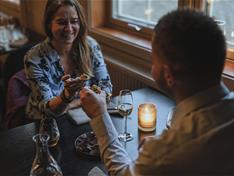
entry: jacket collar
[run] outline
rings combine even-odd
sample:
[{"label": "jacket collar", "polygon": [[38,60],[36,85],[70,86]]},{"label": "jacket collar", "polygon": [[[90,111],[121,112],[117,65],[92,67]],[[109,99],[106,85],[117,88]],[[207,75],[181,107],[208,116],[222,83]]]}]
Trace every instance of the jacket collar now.
[{"label": "jacket collar", "polygon": [[205,90],[199,92],[187,98],[182,101],[175,107],[172,119],[172,126],[177,121],[190,113],[198,109],[206,106],[215,102],[216,102],[223,97],[225,97],[230,92],[226,86],[221,82],[220,84],[216,85]]}]

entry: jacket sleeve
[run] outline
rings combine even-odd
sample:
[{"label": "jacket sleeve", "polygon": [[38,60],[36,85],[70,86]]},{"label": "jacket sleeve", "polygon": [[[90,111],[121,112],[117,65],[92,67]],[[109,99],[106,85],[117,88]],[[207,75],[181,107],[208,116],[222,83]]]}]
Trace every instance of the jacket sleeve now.
[{"label": "jacket sleeve", "polygon": [[43,69],[47,69],[48,65],[45,61],[45,58],[37,56],[32,55],[28,52],[25,56],[24,60],[25,70],[25,74],[31,90],[31,95],[33,99],[33,106],[37,106],[41,112],[49,113],[50,114],[52,113],[48,107],[47,106],[47,102],[54,97],[50,86],[50,82],[48,78],[48,77],[43,70]]},{"label": "jacket sleeve", "polygon": [[112,86],[110,77],[104,60],[103,54],[102,54],[100,46],[93,38],[89,37],[88,40],[89,45],[91,50],[90,52],[91,56],[91,60],[93,69],[94,76],[93,83],[97,85],[103,89],[106,93],[111,93],[112,91]]}]

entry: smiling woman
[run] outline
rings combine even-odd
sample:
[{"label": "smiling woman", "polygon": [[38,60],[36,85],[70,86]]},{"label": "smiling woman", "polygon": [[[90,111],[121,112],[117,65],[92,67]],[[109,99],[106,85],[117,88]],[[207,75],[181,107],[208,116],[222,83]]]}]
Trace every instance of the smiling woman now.
[{"label": "smiling woman", "polygon": [[[103,88],[107,94],[111,93],[112,88],[109,75],[107,71],[99,45],[95,40],[87,36],[87,29],[83,11],[78,1],[74,0],[48,0],[45,10],[44,19],[44,29],[47,36],[46,40],[36,46],[25,55],[25,72],[32,91],[29,97],[28,105],[26,111],[28,118],[35,119],[40,119],[46,116],[58,116],[65,112],[70,108],[78,107],[78,93],[82,86],[90,86],[94,84],[98,85],[102,81],[106,82],[109,87]],[[70,79],[80,77],[83,73],[92,78],[88,80],[74,79]]]},{"label": "smiling woman", "polygon": [[54,38],[54,44],[55,44],[59,41],[63,42],[65,45],[68,44],[72,44],[79,32],[79,27],[80,29],[79,23],[78,16],[73,6],[65,6],[60,8],[59,9],[55,14],[55,18],[52,20],[51,27],[51,33],[53,34]]}]

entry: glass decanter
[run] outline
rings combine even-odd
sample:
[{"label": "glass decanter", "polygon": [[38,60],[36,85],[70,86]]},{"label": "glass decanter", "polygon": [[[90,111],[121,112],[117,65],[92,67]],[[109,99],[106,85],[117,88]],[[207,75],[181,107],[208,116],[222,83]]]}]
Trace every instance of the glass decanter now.
[{"label": "glass decanter", "polygon": [[50,153],[48,146],[49,135],[47,134],[35,134],[32,139],[35,143],[36,147],[36,155],[34,159],[30,173],[30,176],[63,176],[61,169],[58,164]]},{"label": "glass decanter", "polygon": [[49,147],[54,147],[58,143],[60,136],[59,130],[57,124],[56,120],[52,117],[46,116],[41,120],[40,124],[39,133],[44,134],[48,134],[50,138],[48,142]]}]

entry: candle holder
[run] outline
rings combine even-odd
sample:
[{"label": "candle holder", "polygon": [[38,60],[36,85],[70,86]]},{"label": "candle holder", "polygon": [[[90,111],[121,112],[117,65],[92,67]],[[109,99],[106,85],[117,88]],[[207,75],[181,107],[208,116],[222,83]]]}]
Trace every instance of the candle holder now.
[{"label": "candle holder", "polygon": [[145,104],[140,104],[138,108],[138,127],[141,131],[148,132],[154,131],[156,127],[156,122],[157,110],[155,105],[151,103],[143,103]]}]

